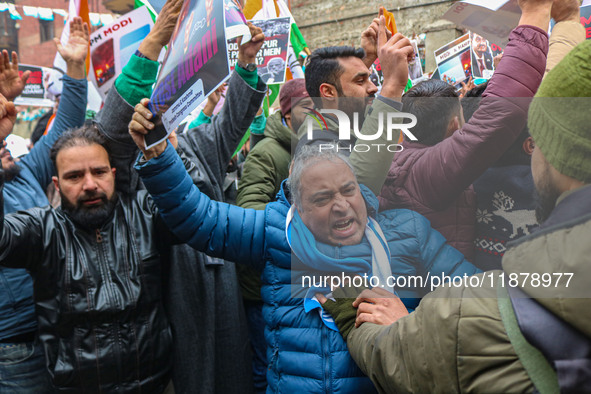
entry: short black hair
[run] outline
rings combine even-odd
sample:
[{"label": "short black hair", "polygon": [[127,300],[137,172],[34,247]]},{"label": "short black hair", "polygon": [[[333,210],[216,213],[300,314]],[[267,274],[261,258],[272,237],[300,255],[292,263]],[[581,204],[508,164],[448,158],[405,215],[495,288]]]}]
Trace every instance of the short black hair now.
[{"label": "short black hair", "polygon": [[435,145],[443,140],[450,120],[455,116],[459,116],[460,112],[460,107],[459,96],[455,88],[451,85],[440,80],[433,79],[421,82],[413,87],[402,96],[403,111],[415,115],[417,119],[417,125],[413,128],[412,132],[417,138],[419,143],[430,146]]},{"label": "short black hair", "polygon": [[316,49],[308,58],[305,68],[305,73],[306,89],[310,97],[314,99],[320,97],[320,93],[319,88],[322,83],[328,83],[334,85],[340,93],[341,87],[339,79],[344,71],[343,67],[339,63],[338,58],[355,57],[363,60],[365,56],[365,51],[361,48],[355,48],[351,46],[333,46]]},{"label": "short black hair", "polygon": [[109,163],[110,161],[110,150],[108,146],[107,140],[94,123],[87,123],[83,126],[76,129],[71,129],[63,133],[55,142],[50,151],[50,157],[56,171],[57,173],[57,167],[56,160],[59,152],[64,149],[74,147],[88,146],[96,144],[100,145],[106,150],[109,157]]},{"label": "short black hair", "polygon": [[491,167],[498,167],[518,165],[531,165],[531,156],[524,152],[523,145],[526,139],[530,137],[529,130],[526,125],[524,128],[516,139],[512,144],[496,162]]},{"label": "short black hair", "polygon": [[481,100],[481,97],[488,85],[488,81],[484,83],[476,86],[467,92],[461,100],[462,107],[465,120],[467,123],[474,113],[478,108]]}]

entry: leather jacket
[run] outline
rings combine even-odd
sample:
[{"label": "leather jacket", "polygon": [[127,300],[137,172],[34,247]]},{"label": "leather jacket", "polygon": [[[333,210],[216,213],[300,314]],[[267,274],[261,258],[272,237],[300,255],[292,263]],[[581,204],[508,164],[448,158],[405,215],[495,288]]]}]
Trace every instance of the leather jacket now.
[{"label": "leather jacket", "polygon": [[[161,255],[165,257],[170,233],[159,220],[151,199],[144,190],[135,193],[121,194],[112,215],[99,230],[87,230],[77,225],[59,208],[36,208],[4,216],[3,201],[0,201],[0,265],[28,269],[33,277],[39,337],[45,349],[47,366],[55,387],[61,392],[138,392],[155,393],[162,392],[169,380],[172,340],[170,327],[162,304],[162,270]],[[4,181],[4,172],[0,170],[0,199]]]}]

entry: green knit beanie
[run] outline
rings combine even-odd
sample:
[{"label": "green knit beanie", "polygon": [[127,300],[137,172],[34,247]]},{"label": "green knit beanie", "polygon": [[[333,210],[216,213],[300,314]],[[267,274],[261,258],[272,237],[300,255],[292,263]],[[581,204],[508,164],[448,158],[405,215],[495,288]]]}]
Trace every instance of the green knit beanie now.
[{"label": "green knit beanie", "polygon": [[529,109],[528,126],[531,135],[548,162],[562,174],[569,176],[585,183],[591,183],[591,97],[591,50],[591,41],[588,40],[578,45],[546,76],[532,102]]}]

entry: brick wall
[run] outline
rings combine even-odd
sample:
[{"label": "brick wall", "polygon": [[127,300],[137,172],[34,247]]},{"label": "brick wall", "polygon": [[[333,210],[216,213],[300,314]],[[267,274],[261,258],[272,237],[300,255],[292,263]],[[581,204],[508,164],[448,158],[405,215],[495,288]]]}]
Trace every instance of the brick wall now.
[{"label": "brick wall", "polygon": [[[18,31],[19,51],[19,58],[22,63],[51,67],[56,53],[56,47],[52,40],[41,42],[40,29],[40,20],[36,18],[24,16],[19,5],[23,5],[52,8],[65,9],[67,12],[69,5],[69,1],[65,0],[16,0],[17,7],[23,18],[19,23],[20,27]],[[55,37],[60,37],[64,26],[64,18],[59,15],[55,14],[53,24]],[[88,0],[90,12],[105,13],[111,13],[99,1],[93,0]]]},{"label": "brick wall", "polygon": [[[324,46],[339,45],[353,45],[358,46],[361,32],[368,26],[376,15],[381,4],[394,14],[399,31],[407,36],[417,35],[429,31],[432,25],[440,20],[442,16],[452,4],[452,0],[392,0],[388,1],[368,0],[341,0],[337,1],[329,0],[325,1],[309,0],[290,0],[291,11],[303,35],[311,49]],[[427,71],[431,71],[434,64],[432,51],[428,41],[437,42],[452,36],[457,37],[459,33],[452,24],[447,24],[444,29],[438,25],[437,30],[431,33],[425,43],[428,49],[427,56]]]}]

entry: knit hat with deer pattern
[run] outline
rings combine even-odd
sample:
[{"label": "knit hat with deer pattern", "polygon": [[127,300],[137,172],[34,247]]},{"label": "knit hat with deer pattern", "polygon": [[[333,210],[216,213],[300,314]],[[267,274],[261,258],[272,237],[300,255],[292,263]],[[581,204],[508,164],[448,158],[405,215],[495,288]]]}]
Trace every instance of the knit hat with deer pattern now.
[{"label": "knit hat with deer pattern", "polygon": [[577,46],[553,69],[549,72],[543,81],[529,108],[528,125],[531,135],[548,162],[562,174],[569,176],[585,183],[591,183],[591,41],[587,40]]}]

